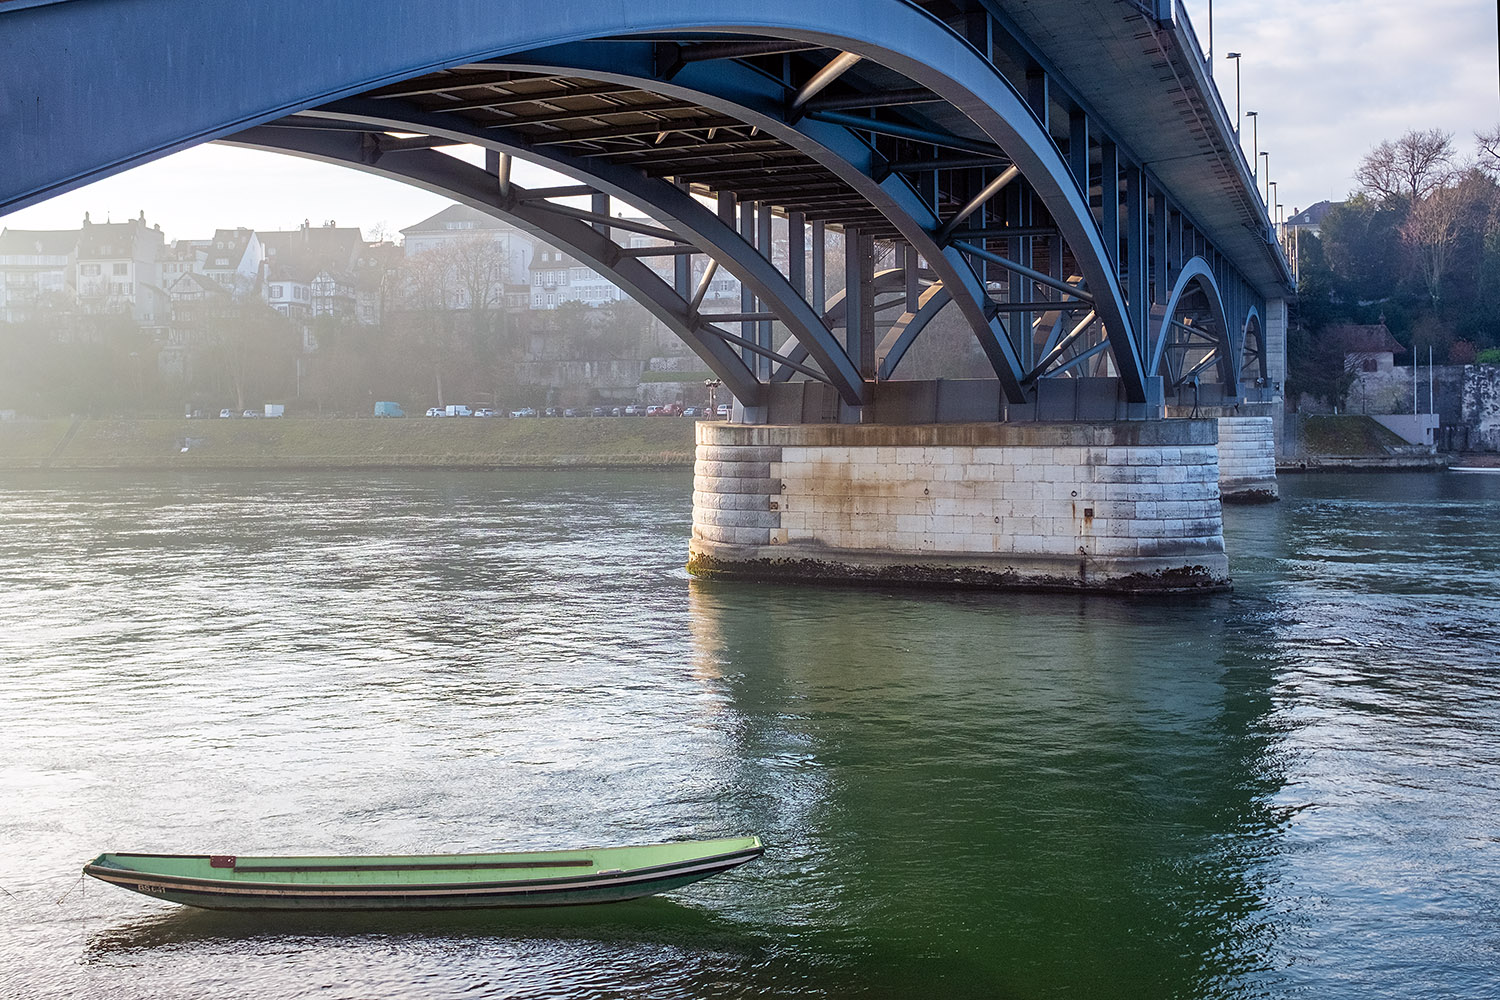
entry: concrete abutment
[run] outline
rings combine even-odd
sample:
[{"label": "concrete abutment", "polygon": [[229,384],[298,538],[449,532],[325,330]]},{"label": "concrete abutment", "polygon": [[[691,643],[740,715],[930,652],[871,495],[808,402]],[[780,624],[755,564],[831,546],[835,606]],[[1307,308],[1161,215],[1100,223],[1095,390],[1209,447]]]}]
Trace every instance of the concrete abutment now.
[{"label": "concrete abutment", "polygon": [[1218,426],[1213,419],[1098,423],[845,424],[757,425],[699,423],[697,432],[693,529],[688,568],[698,576],[1021,589],[1148,593],[1222,590],[1229,586],[1220,507]]}]

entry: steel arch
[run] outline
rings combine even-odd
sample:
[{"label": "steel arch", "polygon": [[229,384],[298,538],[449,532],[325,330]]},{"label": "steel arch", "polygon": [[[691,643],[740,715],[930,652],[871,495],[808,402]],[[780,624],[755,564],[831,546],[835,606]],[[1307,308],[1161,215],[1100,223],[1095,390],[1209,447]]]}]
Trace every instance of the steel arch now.
[{"label": "steel arch", "polygon": [[1265,346],[1265,326],[1257,306],[1251,305],[1247,310],[1245,319],[1240,328],[1240,350],[1234,356],[1236,360],[1236,374],[1241,378],[1244,374],[1244,355],[1248,350],[1251,323],[1255,323],[1257,347],[1256,351],[1257,369],[1256,377],[1263,383],[1269,379],[1268,359]]},{"label": "steel arch", "polygon": [[919,297],[917,310],[904,312],[897,320],[876,349],[879,360],[879,379],[889,380],[916,339],[935,316],[951,303],[952,297],[941,284],[933,284],[924,289]]},{"label": "steel arch", "polygon": [[787,123],[783,85],[747,67],[735,63],[692,64],[666,82],[656,77],[654,53],[648,43],[613,42],[572,45],[547,53],[530,53],[525,60],[508,60],[505,65],[525,72],[570,74],[629,85],[696,102],[732,116],[781,139],[829,169],[886,216],[947,287],[965,289],[956,298],[1008,396],[1016,403],[1026,399],[1019,379],[1020,361],[1000,320],[988,308],[984,287],[967,258],[955,247],[941,247],[933,237],[943,222],[903,177],[893,174],[876,181],[882,163],[872,148],[845,127],[804,116],[795,125]]},{"label": "steel arch", "polygon": [[[946,305],[950,299],[941,291],[941,283],[931,282],[924,289],[920,299],[924,302],[930,301],[934,294],[943,294],[940,304],[926,313],[906,311],[896,320],[891,331],[880,341],[876,351],[877,358],[884,359],[893,351],[898,341],[905,335],[898,354],[888,367],[882,359],[878,379],[884,380],[916,335],[941,305]],[[874,295],[887,294],[905,289],[905,268],[891,268],[876,273],[874,277]],[[828,297],[823,319],[831,329],[843,322],[846,313],[847,287]],[[787,381],[796,373],[794,369],[784,365],[773,371],[772,381]],[[785,353],[790,362],[800,362],[806,358],[806,349],[799,345],[795,345]]]},{"label": "steel arch", "polygon": [[[1195,257],[1184,263],[1165,303],[1151,308],[1148,324],[1151,349],[1148,373],[1153,376],[1160,374],[1167,347],[1172,338],[1171,324],[1183,295],[1195,285],[1204,292],[1209,304],[1210,312],[1219,331],[1218,364],[1222,377],[1226,370],[1225,359],[1231,357],[1236,340],[1227,321],[1227,314],[1217,280],[1211,265],[1203,257]],[[1237,379],[1223,378],[1227,389],[1233,394]]]},{"label": "steel arch", "polygon": [[409,150],[381,165],[369,163],[361,133],[256,127],[225,141],[236,146],[290,154],[344,166],[407,183],[447,196],[476,209],[506,219],[548,243],[564,249],[602,273],[608,273],[640,303],[684,340],[744,405],[760,405],[765,388],[719,330],[708,335],[688,303],[641,260],[621,254],[619,245],[586,223],[549,212],[524,198],[502,199],[494,177],[485,170],[432,150]]},{"label": "steel arch", "polygon": [[[544,4],[511,3],[500,9],[485,0],[441,0],[416,6],[397,0],[330,0],[314,5],[218,5],[209,18],[190,0],[153,2],[75,1],[19,5],[5,12],[4,54],[26,93],[13,95],[12,108],[37,108],[13,121],[16,157],[8,157],[10,183],[0,182],[0,206],[17,207],[96,177],[326,101],[437,70],[522,51],[595,38],[703,31],[793,39],[863,56],[905,75],[943,97],[1016,160],[1072,247],[1099,306],[1129,397],[1144,401],[1144,373],[1117,279],[1084,195],[1034,115],[1016,90],[971,44],[924,10],[904,2],[765,0],[751,8],[730,0],[656,0],[650,5],[604,4],[594,0],[549,0]],[[1022,398],[1014,350],[980,295],[972,295],[972,271],[957,251],[937,247],[932,237],[944,221],[910,215],[902,233],[932,265],[951,271],[944,281],[982,339],[1009,396]],[[218,66],[226,87],[206,92],[199,84],[202,64]],[[75,80],[79,66],[97,74],[84,101]],[[163,41],[195,54],[193,60],[163,58]],[[346,40],[336,61],[317,40],[329,37]],[[70,58],[56,59],[55,38],[69,38]],[[66,115],[68,128],[50,125]]]},{"label": "steel arch", "polygon": [[[953,293],[953,299],[971,324],[1012,402],[1025,402],[1022,364],[964,250],[938,239],[947,225],[900,174],[886,174],[878,157],[852,128],[808,116],[789,121],[783,84],[742,65],[723,63],[689,65],[666,81],[659,78],[650,45],[619,41],[582,43],[502,57],[495,64],[535,73],[564,73],[636,86],[640,89],[693,100],[756,126],[804,152],[853,187],[889,219]],[[920,10],[920,17],[902,27],[922,41],[903,53],[862,37],[834,37],[784,28],[766,29],[769,34],[854,50],[907,76],[948,100],[1012,158],[1054,219],[1075,256],[1104,324],[1116,364],[1132,401],[1145,401],[1145,372],[1130,324],[1122,289],[1097,224],[1074,175],[1028,105],[1004,77],[967,42]],[[966,73],[962,83],[935,66],[952,66]],[[926,52],[932,63],[921,62],[915,52]]]},{"label": "steel arch", "polygon": [[650,207],[654,213],[669,218],[681,237],[717,260],[767,303],[821,368],[849,405],[858,405],[864,401],[864,387],[858,371],[816,311],[766,257],[698,201],[671,184],[611,164],[578,158],[554,149],[533,147],[502,127],[482,130],[390,102],[353,101],[306,113],[312,117],[382,129],[419,131],[481,145],[498,151],[518,153],[593,184],[618,198]]}]

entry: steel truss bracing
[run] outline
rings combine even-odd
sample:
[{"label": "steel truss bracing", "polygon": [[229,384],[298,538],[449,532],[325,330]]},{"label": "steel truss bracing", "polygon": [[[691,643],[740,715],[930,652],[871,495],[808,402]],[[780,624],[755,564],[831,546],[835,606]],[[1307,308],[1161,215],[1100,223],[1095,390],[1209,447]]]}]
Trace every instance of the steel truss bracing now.
[{"label": "steel truss bracing", "polygon": [[[1266,358],[1258,315],[1285,268],[1238,152],[1197,79],[1203,59],[1166,4],[1138,6],[1071,0],[1029,14],[1039,24],[1071,4],[1131,53],[1147,43],[1137,77],[1160,91],[1160,122],[1184,115],[1181,148],[1207,149],[1231,208],[1205,225],[1158,172],[1191,179],[1193,168],[1155,145],[1148,160],[1134,145],[1155,142],[1155,131],[1116,127],[1055,64],[1069,52],[1039,49],[996,4],[935,0],[869,0],[856,17],[804,0],[760,0],[749,25],[741,1],[663,0],[629,10],[591,0],[521,0],[492,15],[446,0],[420,12],[395,0],[368,0],[332,18],[349,0],[330,0],[327,14],[353,49],[347,67],[282,65],[284,50],[224,41],[260,37],[237,8],[194,21],[185,0],[162,0],[130,28],[143,40],[186,32],[195,46],[235,61],[264,90],[156,135],[62,150],[56,169],[20,156],[15,191],[0,185],[0,208],[185,144],[214,138],[341,163],[422,186],[507,218],[613,279],[685,340],[745,404],[758,405],[769,383],[807,377],[828,383],[849,408],[867,404],[941,310],[952,309],[976,338],[1007,400],[1028,403],[1040,378],[1113,375],[1133,404],[1190,380],[1216,379],[1233,396],[1244,378],[1265,382]],[[96,38],[114,15],[102,0],[79,0],[0,15],[18,40],[39,20],[45,37]],[[739,311],[712,316],[698,312],[713,269],[730,271],[744,287]],[[528,191],[509,180],[513,157],[554,167],[579,183]],[[489,170],[469,166],[437,150],[460,143],[487,149]],[[45,60],[25,59],[24,79],[41,93],[57,75]],[[843,288],[826,287],[834,236],[842,246]],[[611,198],[628,203],[655,223],[628,222],[611,215]],[[772,253],[772,216],[785,220],[789,252]],[[655,239],[653,246],[623,247],[612,235],[629,231]],[[169,94],[178,67],[157,61]],[[650,259],[668,260],[670,279],[650,267]],[[589,210],[556,199],[589,197]]]}]

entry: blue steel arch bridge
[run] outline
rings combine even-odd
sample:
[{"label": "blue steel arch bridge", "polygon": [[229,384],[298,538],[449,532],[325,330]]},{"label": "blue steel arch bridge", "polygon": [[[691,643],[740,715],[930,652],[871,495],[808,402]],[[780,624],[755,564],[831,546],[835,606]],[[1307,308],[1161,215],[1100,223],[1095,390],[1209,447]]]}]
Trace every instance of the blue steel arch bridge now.
[{"label": "blue steel arch bridge", "polygon": [[[1077,414],[1083,386],[1104,405],[1095,418],[1161,416],[1174,401],[1271,399],[1283,374],[1278,336],[1291,277],[1251,171],[1180,2],[1148,0],[656,0],[644,5],[601,0],[434,0],[328,0],[255,4],[162,0],[0,0],[0,214],[204,140],[289,153],[405,181],[507,219],[609,276],[686,342],[744,406],[743,419],[846,420],[900,393],[902,360],[939,311],[955,312],[988,358],[993,414],[1038,416],[1061,399]],[[732,272],[744,288],[740,313],[699,311],[715,270]],[[515,158],[551,166],[577,183],[530,190],[510,180]],[[829,287],[828,251],[833,234],[844,264],[841,288]],[[443,151],[463,144],[485,149],[483,167]],[[786,252],[772,254],[773,219],[785,228]],[[616,216],[621,201],[651,221]]]}]

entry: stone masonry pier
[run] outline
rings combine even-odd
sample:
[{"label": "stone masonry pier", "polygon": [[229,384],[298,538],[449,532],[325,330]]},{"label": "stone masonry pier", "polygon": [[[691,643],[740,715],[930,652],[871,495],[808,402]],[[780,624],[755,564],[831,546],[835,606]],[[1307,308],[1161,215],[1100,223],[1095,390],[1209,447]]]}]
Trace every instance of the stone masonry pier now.
[{"label": "stone masonry pier", "polygon": [[693,535],[687,568],[698,576],[1022,589],[1146,593],[1221,590],[1229,586],[1221,519],[1216,421],[1173,420],[1148,422],[879,425],[777,425],[697,424]]},{"label": "stone masonry pier", "polygon": [[1232,417],[1218,417],[1220,485],[1223,502],[1247,504],[1272,502],[1279,499],[1276,471],[1275,439],[1272,418],[1268,416]]}]

